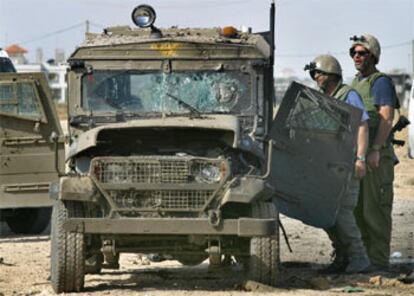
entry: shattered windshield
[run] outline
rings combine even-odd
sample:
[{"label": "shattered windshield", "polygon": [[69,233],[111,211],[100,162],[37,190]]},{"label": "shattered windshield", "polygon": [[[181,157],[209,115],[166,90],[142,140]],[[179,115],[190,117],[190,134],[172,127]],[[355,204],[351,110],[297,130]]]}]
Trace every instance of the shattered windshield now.
[{"label": "shattered windshield", "polygon": [[147,113],[235,113],[243,109],[242,105],[251,105],[250,84],[250,76],[244,73],[236,72],[223,72],[201,71],[170,73],[141,73],[126,71],[95,71],[90,74],[84,75],[82,79],[82,108],[87,111],[98,112],[116,112],[120,110],[124,112]]}]

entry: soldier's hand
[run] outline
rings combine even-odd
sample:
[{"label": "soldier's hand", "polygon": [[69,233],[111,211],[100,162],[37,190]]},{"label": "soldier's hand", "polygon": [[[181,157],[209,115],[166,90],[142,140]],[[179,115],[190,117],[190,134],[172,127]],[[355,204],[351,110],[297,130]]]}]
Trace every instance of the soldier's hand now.
[{"label": "soldier's hand", "polygon": [[355,177],[358,179],[362,179],[366,174],[366,166],[365,162],[366,161],[356,160],[355,167]]},{"label": "soldier's hand", "polygon": [[370,151],[368,154],[367,160],[367,164],[371,169],[375,169],[379,167],[380,156],[380,152],[375,150],[374,151]]}]

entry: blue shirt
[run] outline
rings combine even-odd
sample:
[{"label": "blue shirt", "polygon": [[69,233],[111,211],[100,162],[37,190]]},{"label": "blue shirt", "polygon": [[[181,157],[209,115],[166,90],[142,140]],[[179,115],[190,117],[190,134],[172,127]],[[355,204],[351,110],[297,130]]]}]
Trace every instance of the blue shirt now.
[{"label": "blue shirt", "polygon": [[396,108],[398,104],[397,105],[398,100],[394,86],[390,79],[382,76],[375,80],[375,81],[371,89],[371,92],[373,96],[374,100],[374,105],[378,106],[382,106],[386,105],[391,107]]},{"label": "blue shirt", "polygon": [[367,121],[369,118],[369,116],[365,109],[362,99],[358,93],[356,91],[352,90],[350,91],[349,91],[347,96],[345,100],[346,103],[355,107],[363,111],[361,118],[361,122]]}]

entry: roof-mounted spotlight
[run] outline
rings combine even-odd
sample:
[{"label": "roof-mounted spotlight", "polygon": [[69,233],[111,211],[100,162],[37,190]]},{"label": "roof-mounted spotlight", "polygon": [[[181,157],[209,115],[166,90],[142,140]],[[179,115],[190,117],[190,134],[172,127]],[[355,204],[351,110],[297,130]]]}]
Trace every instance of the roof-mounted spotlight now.
[{"label": "roof-mounted spotlight", "polygon": [[141,28],[146,28],[150,27],[151,29],[151,37],[156,38],[161,38],[162,34],[160,30],[153,25],[155,21],[156,17],[156,15],[155,11],[151,6],[147,5],[143,4],[145,5],[140,5],[134,8],[133,12],[132,13],[132,19],[135,25]]}]

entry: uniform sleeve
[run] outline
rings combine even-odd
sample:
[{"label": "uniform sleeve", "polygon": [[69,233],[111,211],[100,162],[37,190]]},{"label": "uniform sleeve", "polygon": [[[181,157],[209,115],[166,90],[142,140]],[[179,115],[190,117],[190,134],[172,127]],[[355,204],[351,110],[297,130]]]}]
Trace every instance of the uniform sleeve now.
[{"label": "uniform sleeve", "polygon": [[378,106],[382,106],[386,105],[391,107],[396,108],[398,104],[397,103],[398,97],[397,99],[395,88],[390,79],[386,77],[379,77],[374,83],[371,90],[374,100],[374,105]]},{"label": "uniform sleeve", "polygon": [[356,91],[352,90],[350,91],[349,91],[346,99],[345,102],[363,111],[361,118],[361,122],[367,121],[369,118],[369,116],[365,109],[362,99],[358,93]]}]

